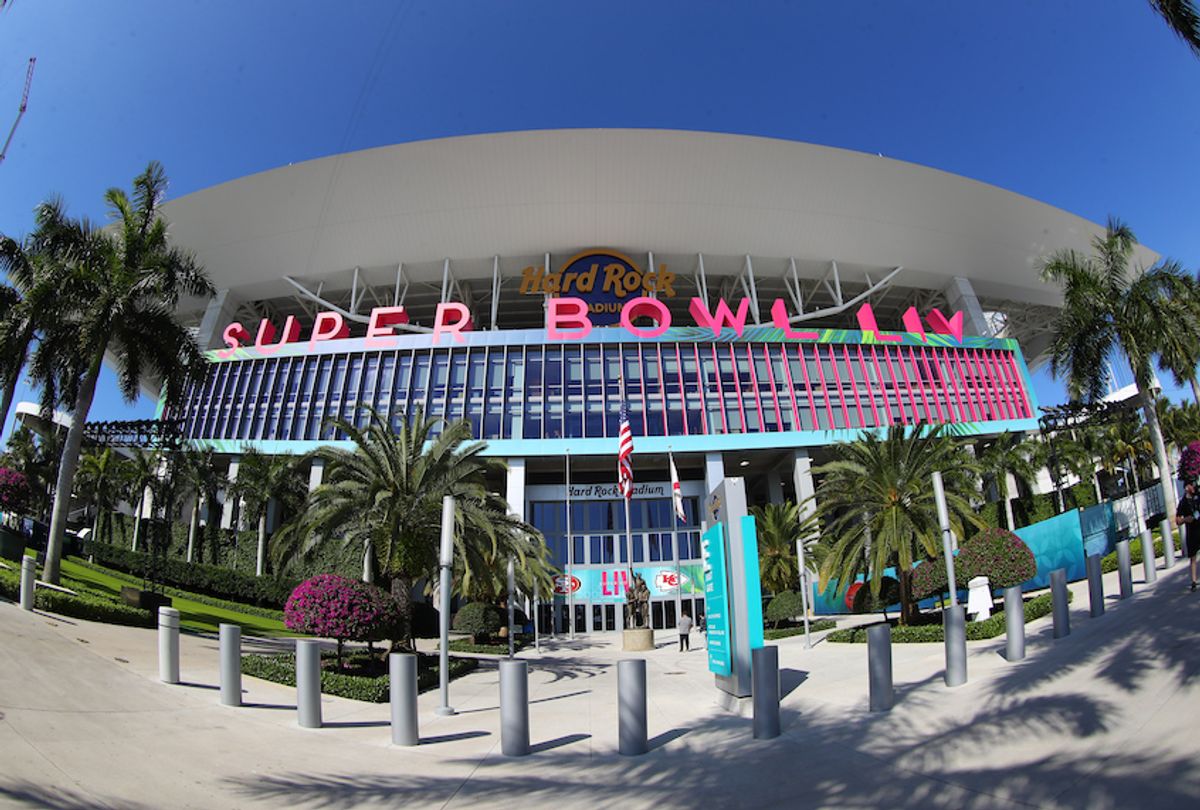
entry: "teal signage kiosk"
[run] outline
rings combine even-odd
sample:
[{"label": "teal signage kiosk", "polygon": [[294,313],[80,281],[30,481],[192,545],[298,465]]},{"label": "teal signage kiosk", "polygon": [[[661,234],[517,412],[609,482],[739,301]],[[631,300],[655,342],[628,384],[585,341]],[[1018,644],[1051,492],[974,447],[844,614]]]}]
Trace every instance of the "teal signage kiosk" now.
[{"label": "teal signage kiosk", "polygon": [[744,478],[736,477],[725,479],[710,495],[707,502],[708,527],[702,535],[705,588],[705,613],[709,669],[715,675],[717,688],[734,699],[751,697],[751,650],[763,646],[762,602],[755,519],[747,514]]}]

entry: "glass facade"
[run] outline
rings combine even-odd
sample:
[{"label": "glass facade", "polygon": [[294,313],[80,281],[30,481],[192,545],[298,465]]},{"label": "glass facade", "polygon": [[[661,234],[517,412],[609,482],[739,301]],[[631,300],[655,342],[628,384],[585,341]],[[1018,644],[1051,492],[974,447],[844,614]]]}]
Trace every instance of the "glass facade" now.
[{"label": "glass facade", "polygon": [[265,441],[313,441],[343,438],[327,421],[336,417],[362,426],[368,418],[360,406],[368,405],[397,427],[413,412],[469,421],[477,439],[615,438],[620,402],[626,399],[635,436],[702,435],[868,428],[895,424],[985,422],[1034,417],[1018,357],[1009,349],[848,343],[646,342],[626,343],[443,347],[243,359],[212,363],[204,382],[188,390],[179,412],[189,439]]}]

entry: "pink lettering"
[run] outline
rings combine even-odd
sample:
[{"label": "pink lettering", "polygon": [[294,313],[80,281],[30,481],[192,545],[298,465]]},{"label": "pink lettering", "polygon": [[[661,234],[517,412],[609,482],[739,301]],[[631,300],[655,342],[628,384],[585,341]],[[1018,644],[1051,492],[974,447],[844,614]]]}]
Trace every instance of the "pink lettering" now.
[{"label": "pink lettering", "polygon": [[877,339],[882,342],[900,342],[904,339],[900,335],[885,333],[879,330],[873,310],[869,303],[864,303],[856,313],[856,317],[862,332],[875,334]]},{"label": "pink lettering", "polygon": [[242,345],[250,342],[251,338],[248,332],[240,322],[235,322],[228,325],[223,332],[223,338],[228,348],[217,353],[220,358],[225,359],[233,355],[238,348]]},{"label": "pink lettering", "polygon": [[948,319],[935,307],[929,314],[926,319],[935,333],[953,336],[961,344],[963,336],[963,315],[961,311],[956,311],[952,317]]},{"label": "pink lettering", "polygon": [[315,349],[315,342],[346,338],[349,334],[349,330],[341,314],[336,312],[322,311],[316,316],[310,341],[310,351]]},{"label": "pink lettering", "polygon": [[776,298],[772,305],[771,311],[773,324],[784,332],[785,337],[791,339],[818,340],[820,336],[818,332],[812,331],[792,331],[784,301]]},{"label": "pink lettering", "polygon": [[[464,304],[456,302],[438,303],[436,310],[433,340],[436,345],[441,334],[450,334],[456,343],[465,342],[465,338],[460,333],[464,331],[471,331],[473,327],[470,311]],[[453,321],[449,317],[452,313],[457,316]]]},{"label": "pink lettering", "polygon": [[265,318],[261,320],[255,341],[255,345],[260,354],[267,355],[275,352],[284,345],[298,340],[300,332],[300,325],[295,316],[289,315],[286,319],[282,337],[277,344],[272,345],[274,340],[276,330],[270,320]]},{"label": "pink lettering", "polygon": [[[571,297],[552,297],[547,300],[546,319],[546,331],[549,340],[581,340],[592,331],[592,324],[587,314],[588,310],[587,305],[582,299]],[[560,331],[565,328],[570,331]]]},{"label": "pink lettering", "polygon": [[[671,325],[671,315],[667,307],[659,300],[647,297],[637,297],[629,301],[622,307],[620,319],[621,325],[637,338],[654,338],[663,334]],[[639,317],[649,317],[655,319],[657,325],[653,328],[646,328],[635,326],[633,320]]]},{"label": "pink lettering", "polygon": [[373,308],[364,341],[364,348],[389,348],[396,344],[393,327],[395,325],[408,323],[409,318],[403,306]]},{"label": "pink lettering", "polygon": [[916,334],[922,342],[926,340],[926,335],[919,315],[915,307],[910,306],[902,315],[902,320],[905,331]]},{"label": "pink lettering", "polygon": [[735,317],[723,299],[718,299],[715,317],[709,310],[704,300],[697,297],[693,297],[688,308],[698,326],[708,327],[718,338],[726,323],[734,330],[738,337],[743,336],[749,303],[748,299],[742,298],[738,306],[738,311]]}]

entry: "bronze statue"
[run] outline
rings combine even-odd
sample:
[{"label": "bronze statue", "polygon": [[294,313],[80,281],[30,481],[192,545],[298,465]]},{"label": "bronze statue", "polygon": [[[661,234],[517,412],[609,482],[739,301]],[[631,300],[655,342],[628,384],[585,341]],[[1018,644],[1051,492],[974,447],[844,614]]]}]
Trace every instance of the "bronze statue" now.
[{"label": "bronze statue", "polygon": [[648,627],[650,591],[643,577],[635,573],[626,594],[626,601],[624,610],[625,624],[626,629],[640,629]]}]

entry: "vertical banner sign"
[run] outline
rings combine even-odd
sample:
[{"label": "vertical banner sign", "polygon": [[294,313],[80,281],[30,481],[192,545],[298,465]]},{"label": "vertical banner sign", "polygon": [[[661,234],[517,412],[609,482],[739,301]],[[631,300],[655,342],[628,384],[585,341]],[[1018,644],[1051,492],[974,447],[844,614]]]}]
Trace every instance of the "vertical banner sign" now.
[{"label": "vertical banner sign", "polygon": [[705,588],[705,620],[707,631],[708,668],[715,675],[729,677],[732,673],[732,661],[728,623],[729,610],[726,577],[724,526],[719,521],[702,534],[703,569]]}]

